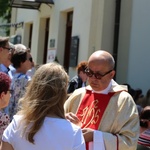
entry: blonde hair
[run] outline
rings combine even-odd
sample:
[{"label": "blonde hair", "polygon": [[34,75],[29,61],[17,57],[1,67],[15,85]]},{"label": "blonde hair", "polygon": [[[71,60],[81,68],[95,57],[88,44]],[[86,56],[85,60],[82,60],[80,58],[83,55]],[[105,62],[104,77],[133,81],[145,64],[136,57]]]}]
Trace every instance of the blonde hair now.
[{"label": "blonde hair", "polygon": [[[22,122],[24,122],[24,130],[23,132],[26,136],[26,138],[29,142],[34,143],[34,136],[38,131],[41,127],[43,123],[46,116],[65,118],[64,109],[63,105],[67,97],[68,76],[64,69],[61,65],[58,64],[53,62],[54,63],[51,63],[45,64],[38,68],[27,88],[27,91],[25,95],[20,101],[21,106],[19,111],[18,114],[21,114],[23,117],[21,121]],[[27,131],[28,127],[31,122],[32,125],[28,132]]]}]

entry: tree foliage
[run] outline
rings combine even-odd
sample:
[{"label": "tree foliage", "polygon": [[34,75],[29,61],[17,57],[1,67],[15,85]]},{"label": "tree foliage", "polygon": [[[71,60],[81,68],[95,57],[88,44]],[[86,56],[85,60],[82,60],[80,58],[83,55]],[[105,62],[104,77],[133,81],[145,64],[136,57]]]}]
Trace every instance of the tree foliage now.
[{"label": "tree foliage", "polygon": [[[0,0],[0,17],[2,20],[3,22],[4,20],[9,23],[11,22],[11,13],[10,0]],[[7,36],[9,33],[9,29],[6,29]]]}]

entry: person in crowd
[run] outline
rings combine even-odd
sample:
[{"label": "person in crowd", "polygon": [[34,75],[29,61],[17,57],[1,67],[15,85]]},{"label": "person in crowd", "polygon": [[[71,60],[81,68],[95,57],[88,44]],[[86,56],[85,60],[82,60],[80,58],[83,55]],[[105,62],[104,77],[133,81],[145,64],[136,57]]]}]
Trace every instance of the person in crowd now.
[{"label": "person in crowd", "polygon": [[65,118],[64,107],[63,107],[67,96],[67,92],[68,76],[63,67],[57,63],[51,62],[53,63],[48,63],[43,65],[37,69],[31,81],[23,98],[20,99],[21,107],[17,115],[15,115],[13,120],[4,132],[2,139],[1,150],[50,150],[48,149],[55,150],[85,150],[85,144],[81,129],[77,126],[73,124]]},{"label": "person in crowd", "polygon": [[144,107],[149,106],[150,106],[150,89],[148,89],[146,93],[145,100],[145,102]]},{"label": "person in crowd", "polygon": [[0,64],[5,62],[5,60],[10,59],[10,54],[8,53],[10,53],[12,49],[10,48],[9,44],[8,40],[9,42],[9,37],[4,37],[0,36]]},{"label": "person in crowd", "polygon": [[150,106],[150,89],[148,89],[146,93],[145,100],[146,98],[144,108],[146,106]]},{"label": "person in crowd", "polygon": [[[7,65],[5,65],[8,69],[8,74],[10,77],[12,79],[16,71],[16,70],[13,66],[11,62],[8,64],[8,68]],[[11,43],[9,42],[10,47],[12,48],[11,56],[12,58],[13,53],[15,50],[15,46]],[[11,64],[10,65],[10,63],[11,63]]]},{"label": "person in crowd", "polygon": [[139,102],[138,100],[139,105],[141,105],[143,107],[150,106],[150,89],[148,89],[145,96],[143,98],[139,99]]},{"label": "person in crowd", "polygon": [[136,91],[132,88],[130,84],[126,83],[122,84],[125,85],[126,85],[128,90],[128,92],[132,97],[135,102],[135,95]]},{"label": "person in crowd", "polygon": [[137,108],[131,95],[127,91],[127,86],[117,84],[113,79],[115,74],[114,67],[115,63],[114,59],[111,54],[106,51],[102,50],[98,50],[92,54],[89,58],[87,67],[85,71],[88,77],[89,86],[75,90],[71,96],[67,99],[64,106],[66,114],[66,118],[77,125],[81,126],[84,137],[86,144],[88,150],[99,150],[100,147],[103,150],[136,150],[139,133],[139,118]]},{"label": "person in crowd", "polygon": [[31,78],[32,78],[36,70],[36,68],[33,60],[31,60],[32,64],[32,68],[27,71],[26,75],[27,75]]},{"label": "person in crowd", "polygon": [[85,70],[87,66],[87,61],[82,61],[77,65],[76,69],[77,71],[77,75],[72,78],[69,83],[68,88],[68,94],[72,93],[74,90],[79,88],[84,87],[86,86],[87,78],[87,74],[86,76]]},{"label": "person in crowd", "polygon": [[138,88],[136,89],[135,90],[135,95],[134,99],[135,103],[140,99],[144,97],[142,90],[143,89]]},{"label": "person in crowd", "polygon": [[10,64],[11,64],[11,60],[12,54],[14,51],[14,45],[9,42],[9,37],[1,37],[0,35],[0,70],[1,72],[5,72],[7,74],[12,78],[11,70],[9,70],[13,68],[9,68]]},{"label": "person in crowd", "polygon": [[140,116],[143,109],[143,107],[139,105],[136,104],[138,111],[139,116]]},{"label": "person in crowd", "polygon": [[10,118],[11,121],[13,117],[13,115],[15,115],[18,110],[18,101],[24,94],[26,90],[26,88],[30,80],[30,77],[27,76],[26,73],[30,68],[31,70],[32,64],[32,57],[30,53],[30,50],[26,48],[23,44],[19,44],[15,45],[15,50],[12,56],[11,61],[13,65],[13,66],[16,70],[16,71],[13,77],[11,85],[11,89],[13,92],[10,101],[8,110]]},{"label": "person in crowd", "polygon": [[[15,72],[15,68],[11,65],[11,58],[13,53],[15,49],[13,44],[9,42],[9,37],[1,37],[0,35],[0,72],[4,72],[4,73],[8,74],[11,79],[13,78]],[[5,108],[3,109],[6,114],[8,114],[8,110],[9,109]]]},{"label": "person in crowd", "polygon": [[150,106],[148,106],[144,107],[144,108],[140,115],[140,135],[138,141],[138,149],[136,150],[149,150],[150,148]]},{"label": "person in crowd", "polygon": [[0,142],[2,137],[3,132],[6,128],[10,122],[9,117],[6,113],[3,112],[3,108],[4,108],[8,105],[10,98],[11,94],[10,96],[11,93],[10,88],[11,81],[10,77],[6,74],[2,72],[0,72]]}]

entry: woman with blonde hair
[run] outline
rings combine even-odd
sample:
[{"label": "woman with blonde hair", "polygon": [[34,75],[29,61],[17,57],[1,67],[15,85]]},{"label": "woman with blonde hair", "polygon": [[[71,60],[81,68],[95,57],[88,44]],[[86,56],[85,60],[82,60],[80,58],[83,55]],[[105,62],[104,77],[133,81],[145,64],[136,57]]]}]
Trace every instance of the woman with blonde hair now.
[{"label": "woman with blonde hair", "polygon": [[2,139],[2,143],[1,150],[43,150],[50,150],[48,149],[55,150],[85,150],[85,145],[84,140],[81,129],[77,126],[65,119],[64,108],[63,106],[67,96],[67,92],[68,76],[67,74],[61,65],[54,63],[47,63],[49,64],[42,65],[36,72],[27,88],[26,94],[24,96],[20,101],[20,105],[21,107],[19,112],[15,115],[13,120],[4,132]]}]

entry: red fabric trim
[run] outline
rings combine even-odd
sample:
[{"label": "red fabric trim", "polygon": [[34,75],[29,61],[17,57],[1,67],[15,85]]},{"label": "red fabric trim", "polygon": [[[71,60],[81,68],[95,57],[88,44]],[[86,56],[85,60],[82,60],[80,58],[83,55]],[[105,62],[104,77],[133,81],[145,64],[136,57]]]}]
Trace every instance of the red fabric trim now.
[{"label": "red fabric trim", "polygon": [[113,135],[116,136],[116,140],[117,150],[119,150],[119,139],[117,135]]},{"label": "red fabric trim", "polygon": [[[114,94],[114,93],[103,94],[97,93],[95,93],[91,92],[93,91],[87,90],[85,95],[78,109],[77,114],[76,114],[81,121],[82,123],[82,127],[80,128],[89,128],[93,129],[98,130],[99,125],[101,121],[101,119],[109,102],[111,98]],[[86,145],[86,149],[88,150],[88,142]]]},{"label": "red fabric trim", "polygon": [[102,117],[108,104],[110,99],[114,94],[114,93],[105,94],[93,93],[90,91],[88,89],[78,109],[77,114],[76,114],[81,121],[82,123],[82,128],[87,128],[98,129]]}]

